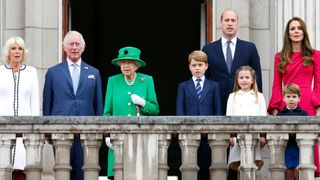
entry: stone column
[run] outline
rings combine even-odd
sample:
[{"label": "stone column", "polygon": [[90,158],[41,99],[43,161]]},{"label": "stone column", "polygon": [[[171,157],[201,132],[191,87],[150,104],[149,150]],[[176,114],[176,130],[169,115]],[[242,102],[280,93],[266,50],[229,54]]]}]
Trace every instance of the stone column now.
[{"label": "stone column", "polygon": [[284,151],[287,144],[288,138],[288,134],[267,134],[267,141],[270,151],[270,162],[269,169],[271,173],[271,178],[272,180],[285,179],[285,171],[286,169],[284,161]]},{"label": "stone column", "polygon": [[241,180],[255,180],[256,170],[257,172],[257,167],[255,163],[255,149],[258,143],[259,138],[259,134],[238,134],[237,136],[239,143],[239,144],[241,151],[240,155],[241,163],[239,168],[240,172],[240,176]]},{"label": "stone column", "polygon": [[124,180],[123,177],[123,154],[124,150],[123,148],[124,144],[124,140],[125,136],[124,134],[112,134],[110,135],[112,144],[114,148],[114,164],[113,168],[114,174],[114,179],[117,180]]},{"label": "stone column", "polygon": [[316,168],[314,164],[314,149],[315,141],[317,138],[318,137],[317,134],[296,134],[296,139],[299,147],[300,153],[300,162],[298,167],[299,171],[299,179],[302,180],[313,180],[314,178],[314,172]]},{"label": "stone column", "polygon": [[55,172],[55,179],[58,180],[70,180],[70,172],[72,168],[70,165],[70,151],[74,136],[73,134],[52,134],[53,143],[55,148],[55,164],[54,168]]},{"label": "stone column", "polygon": [[14,143],[15,138],[16,138],[15,134],[0,134],[0,178],[6,180],[11,180],[12,178],[12,172],[13,168],[11,162],[11,150]]},{"label": "stone column", "polygon": [[211,148],[212,160],[210,169],[212,177],[212,179],[222,179],[227,179],[227,168],[228,170],[227,163],[227,154],[226,150],[228,146],[230,137],[230,134],[208,134],[208,142]]},{"label": "stone column", "polygon": [[199,145],[201,137],[201,135],[199,134],[179,134],[179,143],[181,148],[182,160],[182,164],[180,168],[180,170],[182,174],[182,180],[193,180],[197,179],[197,172],[199,171],[199,167],[197,165],[197,152]]},{"label": "stone column", "polygon": [[44,143],[44,134],[23,134],[24,142],[24,143],[26,147],[26,154],[27,156],[26,161],[26,165],[25,169],[26,173],[26,179],[29,180],[41,180],[41,174],[42,170],[41,161],[41,153],[42,147]]},{"label": "stone column", "polygon": [[81,140],[84,153],[84,165],[82,169],[83,169],[84,175],[84,180],[97,180],[99,177],[100,166],[99,165],[99,149],[101,145],[101,141],[103,136],[102,134],[81,134],[80,137]]},{"label": "stone column", "polygon": [[158,149],[159,147],[158,154],[158,164],[159,168],[158,177],[159,180],[167,180],[167,175],[169,168],[168,163],[167,165],[168,147],[170,143],[171,135],[169,134],[159,134],[158,137]]}]

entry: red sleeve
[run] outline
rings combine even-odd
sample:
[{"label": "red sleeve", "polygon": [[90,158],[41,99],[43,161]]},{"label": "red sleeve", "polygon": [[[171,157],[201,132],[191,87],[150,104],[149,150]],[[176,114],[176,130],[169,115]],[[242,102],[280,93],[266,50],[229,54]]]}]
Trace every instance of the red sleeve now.
[{"label": "red sleeve", "polygon": [[268,106],[268,110],[267,110],[269,114],[271,114],[273,109],[278,109],[280,112],[281,104],[282,100],[283,102],[282,91],[282,74],[281,72],[277,70],[277,65],[279,64],[280,60],[280,59],[277,52],[275,55],[274,62],[274,76],[272,90],[272,95]]},{"label": "red sleeve", "polygon": [[315,51],[313,55],[314,62],[313,66],[314,70],[314,81],[313,88],[312,97],[311,99],[312,103],[316,108],[320,106],[320,51],[316,50]]}]

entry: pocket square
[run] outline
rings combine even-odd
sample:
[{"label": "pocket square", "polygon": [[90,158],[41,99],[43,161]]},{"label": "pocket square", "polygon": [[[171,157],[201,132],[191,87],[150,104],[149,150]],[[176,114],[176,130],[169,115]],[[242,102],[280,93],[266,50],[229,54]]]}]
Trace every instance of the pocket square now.
[{"label": "pocket square", "polygon": [[93,75],[88,75],[88,79],[95,79],[95,76]]}]

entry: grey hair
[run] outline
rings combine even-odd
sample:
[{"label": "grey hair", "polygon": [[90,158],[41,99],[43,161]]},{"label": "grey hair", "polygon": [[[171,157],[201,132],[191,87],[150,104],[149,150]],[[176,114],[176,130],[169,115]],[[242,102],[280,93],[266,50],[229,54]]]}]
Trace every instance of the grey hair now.
[{"label": "grey hair", "polygon": [[13,44],[17,43],[24,51],[23,56],[23,58],[21,62],[23,62],[28,51],[25,46],[25,42],[21,37],[17,36],[12,36],[14,37],[10,37],[6,42],[4,48],[3,46],[2,55],[2,60],[5,64],[9,64],[9,56],[10,48]]},{"label": "grey hair", "polygon": [[77,31],[69,31],[65,36],[63,42],[64,47],[66,47],[68,44],[69,39],[71,35],[75,34],[79,36],[80,38],[81,45],[84,49],[85,45],[85,41],[82,35],[82,34]]}]

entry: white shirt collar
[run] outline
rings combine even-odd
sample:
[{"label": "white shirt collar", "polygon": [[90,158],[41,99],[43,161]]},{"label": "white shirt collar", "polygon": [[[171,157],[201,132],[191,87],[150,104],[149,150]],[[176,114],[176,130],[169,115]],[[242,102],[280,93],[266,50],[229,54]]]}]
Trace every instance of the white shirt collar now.
[{"label": "white shirt collar", "polygon": [[238,90],[237,94],[252,94],[253,96],[254,92],[253,90],[248,91],[244,91],[240,89],[241,90]]},{"label": "white shirt collar", "polygon": [[[227,44],[228,39],[227,39],[222,36],[221,39],[222,46],[226,46]],[[237,41],[237,37],[233,37],[235,38],[231,39],[232,43],[230,44],[236,45]]]},{"label": "white shirt collar", "polygon": [[294,108],[290,108],[287,106],[286,106],[288,110],[293,110],[297,108],[298,107],[297,104]]},{"label": "white shirt collar", "polygon": [[69,67],[73,64],[75,64],[79,67],[81,67],[81,60],[82,62],[81,58],[75,63],[69,59],[67,57],[67,62]]},{"label": "white shirt collar", "polygon": [[[202,83],[203,81],[204,83],[205,78],[204,74],[203,76],[200,77]],[[198,79],[200,79],[194,76],[192,78],[195,83],[197,78]]]}]

